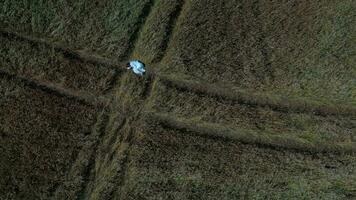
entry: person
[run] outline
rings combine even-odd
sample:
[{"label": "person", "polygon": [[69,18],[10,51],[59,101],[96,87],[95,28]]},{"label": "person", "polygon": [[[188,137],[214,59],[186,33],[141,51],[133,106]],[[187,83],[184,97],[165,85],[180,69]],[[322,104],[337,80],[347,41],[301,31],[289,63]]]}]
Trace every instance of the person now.
[{"label": "person", "polygon": [[146,70],[145,71],[145,67],[144,63],[141,62],[137,60],[132,60],[134,61],[130,61],[127,65],[128,65],[127,69],[132,69],[134,73],[139,75],[142,76],[143,76]]}]

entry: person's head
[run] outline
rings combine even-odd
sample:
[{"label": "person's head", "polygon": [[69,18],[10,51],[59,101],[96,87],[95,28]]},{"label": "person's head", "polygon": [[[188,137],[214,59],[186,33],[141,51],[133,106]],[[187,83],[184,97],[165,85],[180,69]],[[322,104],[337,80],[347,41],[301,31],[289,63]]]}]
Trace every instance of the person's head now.
[{"label": "person's head", "polygon": [[130,67],[130,62],[127,62],[126,65],[127,68]]}]

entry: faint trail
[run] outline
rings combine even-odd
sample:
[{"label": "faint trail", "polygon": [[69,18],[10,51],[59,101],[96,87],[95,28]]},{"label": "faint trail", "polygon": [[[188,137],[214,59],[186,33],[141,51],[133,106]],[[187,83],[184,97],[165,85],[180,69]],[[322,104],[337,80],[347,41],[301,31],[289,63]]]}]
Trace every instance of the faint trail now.
[{"label": "faint trail", "polygon": [[121,170],[122,172],[118,178],[117,181],[116,189],[114,190],[110,193],[110,197],[111,197],[115,194],[116,194],[122,198],[118,198],[120,199],[125,199],[124,197],[125,193],[124,192],[124,188],[127,182],[129,173],[129,164],[131,159],[130,154],[130,150],[132,146],[132,144],[134,133],[132,132],[130,132],[126,141],[121,143],[122,147],[121,151],[122,153],[121,154],[123,157],[121,161]]},{"label": "faint trail", "polygon": [[64,56],[70,59],[77,59],[81,61],[98,65],[102,65],[109,68],[113,70],[121,70],[121,71],[125,70],[125,68],[126,62],[123,62],[119,63],[106,58],[104,58],[98,55],[90,54],[84,52],[79,50],[75,50],[65,45],[51,41],[46,39],[34,37],[18,33],[17,32],[6,29],[1,29],[0,27],[0,35],[7,37],[11,39],[16,38],[16,39],[32,43],[36,45],[39,44],[44,45],[55,50],[62,52]]},{"label": "faint trail", "polygon": [[95,166],[95,158],[97,153],[97,149],[106,127],[107,125],[108,114],[108,110],[104,107],[103,111],[98,114],[95,124],[93,124],[92,129],[88,138],[86,139],[85,144],[80,150],[75,160],[69,170],[63,183],[65,182],[68,184],[60,184],[56,189],[51,196],[51,199],[58,199],[58,200],[71,198],[69,199],[81,199],[85,199],[85,191],[89,183],[91,178],[91,174]]},{"label": "faint trail", "polygon": [[[349,105],[330,105],[322,104],[316,101],[312,101],[288,98],[282,98],[260,94],[251,93],[236,89],[233,90],[227,86],[218,86],[215,84],[209,84],[198,81],[181,79],[159,73],[150,68],[146,76],[151,80],[158,78],[166,84],[184,91],[190,91],[196,93],[224,99],[234,101],[241,104],[245,104],[253,106],[268,107],[274,110],[284,112],[289,112],[306,113],[324,116],[330,115],[345,116],[356,116],[356,107]],[[88,54],[83,54],[79,51],[71,50],[67,48],[63,49],[59,47],[62,51],[67,52],[68,56],[78,56],[83,62],[91,62],[95,64],[103,65],[120,70],[126,70],[125,68],[126,62],[119,63],[112,60]],[[0,30],[0,33],[10,36],[13,36],[28,41],[36,43],[46,43],[48,46],[56,48],[56,44],[50,43],[42,39],[25,36],[17,33]]]},{"label": "faint trail", "polygon": [[217,86],[214,84],[209,84],[191,80],[176,79],[176,78],[163,75],[159,75],[160,80],[165,84],[171,87],[175,87],[179,90],[193,92],[199,94],[210,96],[217,98],[222,98],[227,100],[234,101],[240,104],[244,104],[257,107],[267,107],[273,110],[283,112],[309,113],[310,114],[325,116],[329,115],[344,116],[356,116],[356,107],[345,105],[330,105],[320,104],[317,102],[295,99],[288,99],[265,95],[263,94],[255,94],[240,90],[233,90],[228,87]]},{"label": "faint trail", "polygon": [[145,100],[150,97],[151,93],[152,93],[152,89],[155,79],[153,76],[147,76],[147,79],[144,80],[144,86],[142,95],[141,95],[144,100],[145,98]]},{"label": "faint trail", "polygon": [[174,11],[170,14],[167,31],[167,36],[162,42],[161,47],[162,53],[157,55],[157,57],[153,59],[153,63],[158,63],[165,57],[169,43],[170,43],[173,36],[174,30],[176,27],[179,16],[180,17],[182,9],[185,3],[185,0],[176,0],[179,2],[177,6],[175,7]]},{"label": "faint trail", "polygon": [[[126,192],[126,185],[130,175],[129,172],[129,165],[131,161],[130,149],[135,138],[135,134],[136,128],[130,128],[129,132],[123,140],[121,141],[122,149],[121,151],[123,156],[122,160],[122,172],[118,178],[116,190],[113,190],[111,194],[110,192],[110,196],[111,198],[114,194],[115,195],[121,198],[118,199],[125,199]],[[155,81],[154,76],[150,75],[148,75],[143,86],[143,90],[139,100],[137,101],[141,101],[143,102],[139,108],[138,107],[137,111],[131,119],[126,122],[126,119],[125,122],[132,125],[130,126],[132,127],[139,127],[139,122],[142,118],[142,114],[145,108],[145,103],[150,97],[152,92],[154,81]]]},{"label": "faint trail", "polygon": [[106,97],[99,96],[95,96],[91,94],[84,92],[79,92],[70,90],[48,82],[43,82],[36,80],[29,79],[25,77],[18,75],[9,73],[1,69],[0,70],[0,77],[4,77],[11,80],[15,80],[22,83],[23,84],[28,87],[34,89],[38,89],[49,94],[74,100],[86,105],[103,106],[109,103],[109,99],[104,98]]},{"label": "faint trail", "polygon": [[105,135],[107,128],[109,120],[109,114],[108,116],[109,111],[107,110],[108,111],[103,111],[103,113],[102,114],[98,116],[98,122],[93,128],[92,132],[96,137],[94,144],[93,144],[91,149],[90,156],[88,164],[85,168],[82,177],[83,177],[83,181],[80,188],[82,188],[78,192],[76,196],[77,196],[77,200],[87,199],[86,196],[86,190],[89,184],[91,179],[92,171],[95,169],[96,159],[97,152],[101,142],[102,137]]},{"label": "faint trail", "polygon": [[123,55],[123,57],[119,60],[128,60],[136,47],[137,42],[141,31],[142,30],[149,15],[150,14],[155,2],[154,0],[149,0],[144,6],[138,19],[142,19],[135,24],[136,28],[134,31],[134,32],[130,37],[129,42],[130,46],[129,47]]},{"label": "faint trail", "polygon": [[157,121],[163,125],[173,129],[182,130],[188,134],[192,134],[205,137],[217,139],[237,141],[239,142],[256,145],[269,148],[278,149],[284,149],[301,152],[320,153],[349,154],[356,153],[356,144],[354,143],[343,144],[323,143],[314,143],[306,141],[302,139],[290,137],[268,134],[264,135],[251,130],[239,129],[234,129],[220,124],[201,122],[203,121],[196,121],[189,119],[177,118],[168,113],[164,113],[146,112],[146,118],[151,120],[152,119]]},{"label": "faint trail", "polygon": [[113,90],[117,84],[117,82],[122,74],[122,72],[120,72],[116,70],[115,69],[113,76],[109,79],[111,80],[108,80],[105,90],[104,89],[103,94],[106,94]]}]

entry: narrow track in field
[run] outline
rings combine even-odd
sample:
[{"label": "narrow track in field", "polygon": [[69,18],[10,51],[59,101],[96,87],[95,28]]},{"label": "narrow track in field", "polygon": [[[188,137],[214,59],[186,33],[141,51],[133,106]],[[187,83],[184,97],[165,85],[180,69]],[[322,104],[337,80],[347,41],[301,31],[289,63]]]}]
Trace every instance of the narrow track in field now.
[{"label": "narrow track in field", "polygon": [[[263,94],[255,94],[240,90],[233,89],[228,86],[220,86],[209,84],[194,80],[179,79],[172,76],[161,73],[148,66],[148,72],[143,79],[144,83],[144,90],[141,99],[146,100],[151,97],[154,82],[159,81],[164,84],[175,88],[179,91],[188,91],[202,96],[206,96],[235,102],[239,104],[255,107],[266,107],[279,112],[286,112],[305,113],[310,115],[352,117],[356,117],[356,107],[344,105],[327,105],[316,102],[294,99],[283,99],[271,97]],[[253,132],[242,130],[233,129],[223,125],[205,122],[201,123],[193,123],[190,119],[173,117],[168,113],[162,113],[145,111],[143,107],[137,112],[145,114],[144,119],[152,119],[172,129],[185,130],[198,136],[228,140],[255,145],[264,148],[284,149],[292,151],[316,153],[332,153],[339,154],[348,153],[352,154],[356,152],[356,145],[352,143],[346,145],[330,144],[322,144],[307,143],[296,138],[288,138],[276,135],[272,136],[259,135]],[[120,62],[104,57],[79,50],[74,49],[66,45],[54,42],[47,39],[30,36],[6,29],[0,29],[0,35],[11,38],[36,44],[41,44],[60,52],[69,59],[76,59],[82,62],[104,66],[115,71],[115,74],[110,81],[108,91],[116,86],[119,74],[126,71],[126,65],[127,61]],[[54,95],[76,100],[85,104],[92,105],[105,106],[112,103],[106,96],[98,96],[85,92],[70,90],[49,82],[35,80],[16,74],[12,74],[0,69],[0,76],[16,80],[30,87],[41,90]],[[91,172],[95,168],[97,151],[100,145],[100,139],[105,132],[108,124],[107,116],[102,116],[97,119],[104,122],[96,124],[93,129],[97,129],[99,137],[93,145],[85,171],[81,172],[85,181],[81,185],[77,195],[78,199],[81,199],[85,193]],[[125,185],[129,175],[130,149],[134,136],[132,131],[124,143],[128,144],[123,151],[122,168],[116,183],[120,186],[111,192],[111,195],[118,193],[124,195]],[[133,52],[141,30],[155,2],[151,0],[144,6],[141,16],[144,20],[140,21],[138,28],[134,32],[130,39],[131,46],[127,50],[121,60],[127,60]],[[154,63],[159,63],[165,55],[167,49],[176,25],[184,5],[185,1],[182,0],[171,16],[169,24],[168,35],[162,46],[163,54],[154,59]],[[138,120],[138,115],[133,117]]]},{"label": "narrow track in field", "polygon": [[150,14],[155,3],[155,0],[149,0],[144,6],[139,17],[138,18],[140,19],[135,26],[137,27],[136,30],[133,31],[133,33],[129,39],[129,42],[130,46],[126,51],[123,56],[123,57],[120,58],[120,60],[127,60],[132,54],[132,53],[136,47],[136,44],[138,40],[140,33],[142,30],[145,24],[147,19]]},{"label": "narrow track in field", "polygon": [[[145,87],[142,99],[146,99],[150,97],[153,83],[156,79],[165,84],[178,90],[192,92],[200,95],[207,96],[219,99],[223,99],[236,102],[236,103],[255,107],[266,107],[279,112],[288,112],[305,113],[315,115],[323,115],[321,116],[333,115],[345,117],[351,117],[356,116],[356,108],[345,106],[337,106],[321,105],[310,102],[291,99],[287,100],[280,100],[272,99],[266,95],[252,94],[242,91],[237,91],[231,92],[230,88],[226,88],[191,80],[177,79],[168,75],[161,74],[150,69],[144,80],[145,82]],[[123,71],[126,62],[119,63],[109,59],[98,56],[80,52],[58,44],[49,42],[43,39],[26,36],[9,31],[0,30],[1,34],[9,36],[13,36],[30,42],[45,44],[50,47],[61,51],[70,57],[73,57],[79,59],[84,62],[89,62],[94,64],[107,66],[118,71]],[[51,83],[34,81],[25,77],[10,74],[1,70],[0,72],[9,77],[13,77],[33,87],[37,88],[63,96],[74,99],[91,104],[103,103],[106,102],[102,97],[98,97],[85,93],[80,93],[59,87]],[[273,145],[283,148],[292,148],[301,150],[304,146],[300,144],[299,147],[289,147],[273,143]],[[327,147],[316,149],[309,147],[305,149],[311,149],[316,152],[322,149],[327,149],[324,151],[333,151],[334,147],[328,150]],[[111,82],[112,87],[114,87],[115,80]],[[272,144],[266,144],[263,146],[271,146]]]},{"label": "narrow track in field", "polygon": [[[195,80],[187,80],[174,78],[168,75],[162,74],[149,67],[148,72],[146,76],[152,81],[157,78],[165,83],[175,87],[178,89],[214,97],[228,100],[235,101],[241,104],[245,104],[253,106],[268,107],[274,110],[279,111],[302,113],[306,113],[325,116],[327,115],[348,116],[356,116],[356,107],[345,105],[328,105],[317,102],[313,102],[305,100],[291,99],[280,99],[261,94],[256,94],[236,89],[232,90],[229,86],[224,87],[200,82]],[[127,61],[122,62],[118,62],[96,55],[81,52],[80,50],[75,50],[56,43],[52,43],[47,40],[23,35],[10,31],[2,29],[0,30],[0,34],[14,37],[31,42],[41,43],[58,50],[62,51],[70,57],[74,57],[84,62],[88,62],[94,64],[107,66],[115,70],[124,71]]]},{"label": "narrow track in field", "polygon": [[96,106],[100,106],[100,107],[104,106],[108,104],[110,100],[103,96],[95,96],[89,93],[85,92],[80,92],[71,90],[57,85],[49,82],[45,82],[37,80],[30,79],[26,77],[15,74],[12,74],[0,69],[0,77],[4,77],[8,79],[14,80],[27,86],[31,88],[40,90],[53,95],[55,96],[64,97],[68,99],[72,99],[86,105]]},{"label": "narrow track in field", "polygon": [[185,4],[186,3],[185,0],[178,0],[178,4],[170,15],[168,25],[169,23],[169,25],[166,31],[168,33],[166,33],[167,35],[161,44],[160,50],[161,49],[162,49],[162,53],[157,55],[153,60],[153,63],[159,63],[165,56],[167,52],[167,49],[175,31],[174,31],[177,25],[178,20],[181,15],[181,11],[182,11]]},{"label": "narrow track in field", "polygon": [[185,132],[203,137],[234,141],[254,145],[265,148],[279,149],[295,151],[299,152],[316,153],[350,154],[356,153],[356,142],[345,144],[321,143],[309,142],[298,138],[279,135],[265,134],[261,134],[250,130],[233,128],[219,124],[213,123],[209,123],[190,119],[173,117],[171,113],[160,113],[147,111],[145,114],[147,115],[146,119],[156,121],[166,127],[179,130],[183,130]]}]

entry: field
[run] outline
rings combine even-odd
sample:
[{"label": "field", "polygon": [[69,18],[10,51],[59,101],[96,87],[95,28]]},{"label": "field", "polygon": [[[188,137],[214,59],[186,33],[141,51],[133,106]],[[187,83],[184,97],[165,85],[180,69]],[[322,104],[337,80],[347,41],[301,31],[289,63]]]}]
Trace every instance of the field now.
[{"label": "field", "polygon": [[174,71],[176,75],[180,74],[197,78],[208,82],[225,84],[240,88],[286,96],[296,96],[325,101],[348,103],[354,104],[356,99],[355,92],[355,50],[355,17],[352,13],[356,6],[353,0],[313,2],[306,1],[298,2],[285,0],[277,1],[227,1],[188,1],[184,11],[178,22],[177,27],[162,66],[165,70]]},{"label": "field", "polygon": [[[0,6],[0,199],[218,199],[356,199],[356,95],[355,40],[356,4],[353,0],[331,1],[293,1],[287,0],[265,1],[156,0],[52,1],[17,1],[3,0]],[[139,77],[124,68],[128,59],[139,59],[147,63],[147,75]]]}]

